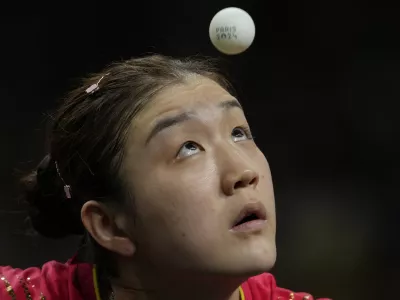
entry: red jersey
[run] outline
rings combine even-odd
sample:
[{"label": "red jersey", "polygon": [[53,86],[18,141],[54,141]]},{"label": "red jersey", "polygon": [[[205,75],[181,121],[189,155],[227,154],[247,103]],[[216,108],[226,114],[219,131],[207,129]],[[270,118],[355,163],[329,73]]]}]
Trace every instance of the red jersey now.
[{"label": "red jersey", "polygon": [[[77,263],[71,260],[64,264],[53,261],[44,264],[42,268],[29,268],[24,270],[7,267],[0,267],[0,300],[90,300],[101,300],[98,292],[96,270],[92,265],[84,263]],[[312,296],[306,293],[295,293],[288,290],[277,287],[274,277],[271,274],[266,273],[250,278],[240,286],[241,300],[314,300]]]}]

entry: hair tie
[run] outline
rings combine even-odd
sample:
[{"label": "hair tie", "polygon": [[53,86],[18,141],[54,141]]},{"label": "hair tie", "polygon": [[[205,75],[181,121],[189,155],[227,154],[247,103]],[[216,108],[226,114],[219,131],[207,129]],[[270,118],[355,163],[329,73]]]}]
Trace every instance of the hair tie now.
[{"label": "hair tie", "polygon": [[97,83],[93,84],[85,90],[87,94],[92,94],[98,90],[99,90],[99,85],[101,81],[105,76],[109,75],[109,73],[108,73],[104,75],[99,79]]},{"label": "hair tie", "polygon": [[64,192],[66,196],[67,199],[71,199],[72,197],[71,193],[71,189],[70,185],[66,184],[65,180],[63,178],[59,169],[59,167],[57,161],[55,161],[55,164],[58,175],[64,184]]}]

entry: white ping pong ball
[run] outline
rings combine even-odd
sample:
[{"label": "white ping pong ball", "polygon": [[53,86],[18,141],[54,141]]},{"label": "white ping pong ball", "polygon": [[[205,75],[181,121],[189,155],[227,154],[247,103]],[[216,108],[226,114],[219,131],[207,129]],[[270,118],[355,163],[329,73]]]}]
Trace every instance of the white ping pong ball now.
[{"label": "white ping pong ball", "polygon": [[230,7],[221,10],[215,15],[211,21],[209,29],[209,34],[212,44],[222,53],[230,55],[240,54],[250,47],[255,37],[255,25],[253,20],[247,12],[239,8],[234,7]]}]

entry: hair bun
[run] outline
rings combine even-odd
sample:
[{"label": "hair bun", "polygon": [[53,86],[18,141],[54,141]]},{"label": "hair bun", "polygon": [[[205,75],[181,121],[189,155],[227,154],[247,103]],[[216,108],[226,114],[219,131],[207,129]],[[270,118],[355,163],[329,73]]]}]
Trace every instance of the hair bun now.
[{"label": "hair bun", "polygon": [[55,164],[50,155],[46,155],[35,170],[21,180],[24,188],[24,198],[29,207],[29,216],[34,229],[40,234],[46,237],[53,238],[62,238],[71,235],[79,235],[84,233],[83,226],[80,217],[80,207],[75,199],[66,199],[63,187],[63,183],[59,177]]}]

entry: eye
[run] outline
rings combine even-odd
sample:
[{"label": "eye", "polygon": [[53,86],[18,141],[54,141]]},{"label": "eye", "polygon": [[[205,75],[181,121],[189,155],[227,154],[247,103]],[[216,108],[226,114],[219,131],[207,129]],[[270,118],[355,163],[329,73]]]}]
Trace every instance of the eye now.
[{"label": "eye", "polygon": [[234,142],[238,142],[246,140],[253,139],[252,135],[249,128],[241,127],[237,127],[233,129],[231,134],[234,141]]},{"label": "eye", "polygon": [[204,150],[201,146],[196,143],[192,141],[187,141],[189,142],[185,142],[179,150],[177,154],[177,158],[183,158],[191,156],[200,152]]}]

